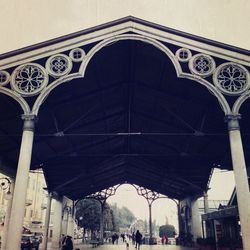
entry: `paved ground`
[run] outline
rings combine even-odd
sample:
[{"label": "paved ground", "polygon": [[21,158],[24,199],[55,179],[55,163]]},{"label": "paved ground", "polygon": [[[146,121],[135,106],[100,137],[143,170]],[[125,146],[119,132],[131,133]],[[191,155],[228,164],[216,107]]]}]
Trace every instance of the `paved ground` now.
[{"label": "paved ground", "polygon": [[[132,245],[130,245],[128,249],[126,248],[125,244],[114,245],[104,244],[106,245],[99,246],[95,248],[89,245],[74,245],[75,249],[79,248],[81,250],[94,250],[92,249],[99,250],[135,250],[135,247]],[[146,245],[142,245],[140,249],[141,250],[195,250],[195,249],[197,250],[197,248],[193,248],[183,247],[172,245],[151,245],[153,246]],[[48,250],[53,250],[50,248],[48,248]]]}]

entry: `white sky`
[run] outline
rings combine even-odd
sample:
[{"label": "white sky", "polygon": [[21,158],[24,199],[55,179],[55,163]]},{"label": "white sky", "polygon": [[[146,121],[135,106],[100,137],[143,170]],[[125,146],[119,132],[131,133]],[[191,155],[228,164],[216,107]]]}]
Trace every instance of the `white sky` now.
[{"label": "white sky", "polygon": [[0,53],[6,52],[44,41],[78,31],[130,15],[182,31],[230,44],[243,48],[250,49],[250,0],[156,0],[69,0],[27,0],[23,1],[17,0],[0,0],[0,32],[1,36],[0,43]]},{"label": "white sky", "polygon": [[[148,219],[148,206],[145,198],[138,195],[134,187],[128,184],[124,184],[117,189],[116,195],[109,198],[108,201],[110,203],[116,203],[120,207],[125,206],[131,210],[137,218],[142,219]],[[228,200],[232,193],[234,186],[234,176],[232,171],[227,171],[216,169],[213,174],[212,179],[210,185],[210,189],[208,193],[209,199],[220,200]],[[154,202],[152,208],[152,219],[156,221],[159,225],[165,224],[166,220],[166,215],[168,218],[168,222],[174,225],[177,229],[177,215],[176,204],[172,200],[168,199],[159,199]]]}]

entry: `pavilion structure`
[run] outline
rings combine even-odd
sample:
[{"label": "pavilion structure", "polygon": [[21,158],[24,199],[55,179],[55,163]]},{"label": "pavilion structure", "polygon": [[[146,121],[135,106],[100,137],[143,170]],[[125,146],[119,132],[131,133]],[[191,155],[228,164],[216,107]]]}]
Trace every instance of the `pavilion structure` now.
[{"label": "pavilion structure", "polygon": [[[43,168],[49,193],[56,201],[54,224],[57,229],[54,233],[53,246],[58,247],[60,235],[63,206],[62,197],[65,196],[74,201],[118,184],[127,183],[138,185],[180,201],[180,209],[191,221],[185,228],[195,236],[199,236],[200,231],[196,215],[198,211],[197,198],[206,195],[211,172],[214,167],[234,170],[244,249],[250,249],[250,199],[246,163],[250,161],[250,135],[249,131],[250,109],[248,99],[250,95],[249,69],[250,63],[249,51],[181,32],[132,17],[128,17],[22,49],[0,55],[0,110],[2,117],[0,124],[0,136],[1,170],[15,177],[15,186],[7,229],[6,250],[19,249],[25,205],[29,169]],[[242,117],[240,129],[239,122]]]}]

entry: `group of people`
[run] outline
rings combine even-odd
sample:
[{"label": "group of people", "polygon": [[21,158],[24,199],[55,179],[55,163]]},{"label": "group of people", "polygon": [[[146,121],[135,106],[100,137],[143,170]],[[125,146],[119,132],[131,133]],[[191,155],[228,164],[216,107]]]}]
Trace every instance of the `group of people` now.
[{"label": "group of people", "polygon": [[68,235],[64,236],[66,235],[62,235],[61,248],[61,250],[73,250],[73,244],[72,237]]},{"label": "group of people", "polygon": [[[61,246],[61,250],[73,250],[73,244],[72,237],[68,235],[62,235]],[[142,235],[138,229],[135,234],[135,232],[132,233],[132,241],[134,245],[135,243],[135,248],[139,250],[142,243]],[[116,244],[118,244],[119,235],[116,233],[114,233],[111,238],[112,238],[112,243],[113,245],[116,241]],[[121,236],[122,240],[128,244],[128,241],[126,240],[126,236],[125,234],[121,234]]]},{"label": "group of people", "polygon": [[[122,239],[123,242],[127,242],[125,243],[128,244],[130,238],[131,239],[132,237],[132,242],[134,246],[135,244],[135,248],[140,249],[140,246],[142,242],[142,235],[138,229],[135,234],[135,232],[132,233],[132,236],[128,235],[125,235],[123,232],[120,236]],[[111,236],[112,242],[112,244],[118,244],[119,236],[116,232]]]}]

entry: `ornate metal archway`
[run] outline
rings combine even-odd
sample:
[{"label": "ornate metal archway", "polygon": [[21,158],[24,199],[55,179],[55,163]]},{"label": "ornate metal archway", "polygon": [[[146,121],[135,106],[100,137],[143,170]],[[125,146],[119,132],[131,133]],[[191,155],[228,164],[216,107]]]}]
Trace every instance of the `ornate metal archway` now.
[{"label": "ornate metal archway", "polygon": [[[138,195],[144,197],[147,201],[149,209],[149,232],[150,236],[149,240],[149,244],[154,244],[153,241],[152,220],[152,205],[154,201],[161,198],[165,198],[173,200],[176,204],[177,206],[177,210],[178,220],[180,220],[181,213],[178,201],[170,198],[165,195],[159,193],[143,187],[133,184],[129,184],[135,188]],[[103,226],[104,222],[103,213],[105,204],[108,198],[116,194],[117,189],[123,184],[119,184],[112,187],[110,187],[84,197],[84,199],[93,199],[99,201],[101,205],[100,227],[100,240],[102,244],[103,242]],[[74,206],[78,205],[76,204],[81,200],[77,200],[79,201],[76,201]],[[124,184],[128,184],[128,183],[124,183]]]},{"label": "ornate metal archway", "polygon": [[[83,78],[89,63],[98,52],[114,42],[126,40],[137,40],[151,45],[160,50],[172,63],[178,78],[189,79],[205,88],[216,97],[227,119],[232,157],[239,203],[239,208],[242,225],[244,244],[246,248],[250,243],[250,232],[248,228],[250,200],[245,198],[249,190],[239,126],[240,108],[249,97],[249,68],[250,64],[249,53],[216,43],[167,29],[130,17],[104,27],[100,27],[96,30],[89,33],[80,33],[61,39],[24,50],[1,57],[0,68],[0,92],[14,99],[19,104],[23,111],[24,124],[13,204],[9,230],[9,235],[18,235],[14,240],[8,240],[8,249],[18,249],[21,237],[19,233],[22,225],[22,216],[15,216],[15,212],[18,208],[21,215],[24,214],[25,193],[28,180],[27,176],[30,165],[34,133],[34,124],[40,108],[52,91],[61,85],[74,79]],[[234,98],[229,102],[230,97]]]}]

